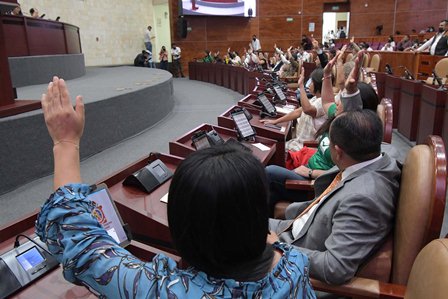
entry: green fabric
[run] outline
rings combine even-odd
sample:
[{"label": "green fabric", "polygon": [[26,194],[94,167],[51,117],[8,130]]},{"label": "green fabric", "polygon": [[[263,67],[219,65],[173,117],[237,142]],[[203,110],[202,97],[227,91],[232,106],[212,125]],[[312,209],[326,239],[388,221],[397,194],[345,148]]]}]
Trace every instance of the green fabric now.
[{"label": "green fabric", "polygon": [[213,58],[209,55],[208,55],[203,58],[203,62],[207,63],[211,63],[213,62]]},{"label": "green fabric", "polygon": [[335,165],[334,164],[331,158],[330,147],[330,143],[328,131],[322,135],[318,145],[317,152],[309,159],[307,167],[314,170],[327,170],[333,167]]},{"label": "green fabric", "polygon": [[328,109],[327,116],[328,114],[328,118],[331,118],[335,116],[337,109],[337,107],[335,103],[333,103]]}]

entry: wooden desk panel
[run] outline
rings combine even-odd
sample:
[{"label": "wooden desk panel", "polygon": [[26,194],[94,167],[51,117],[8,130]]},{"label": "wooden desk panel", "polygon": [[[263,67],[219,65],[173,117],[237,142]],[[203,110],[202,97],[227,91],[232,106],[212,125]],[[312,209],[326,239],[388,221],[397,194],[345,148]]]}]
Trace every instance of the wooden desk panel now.
[{"label": "wooden desk panel", "polygon": [[400,98],[399,103],[400,111],[399,109],[398,131],[406,137],[411,141],[416,140],[416,137],[419,120],[418,116],[420,108],[421,93],[422,85],[420,81],[409,80],[405,79],[401,79]]},{"label": "wooden desk panel", "polygon": [[[175,140],[176,141],[169,142],[169,150],[171,155],[182,157],[185,157],[197,150],[192,146],[191,138],[195,132],[199,130],[210,131],[213,129],[219,134],[224,141],[226,141],[231,138],[237,139],[237,132],[233,130],[219,126],[216,126],[208,124],[203,124],[198,127],[188,132]],[[256,136],[255,141],[257,143],[261,143],[270,148],[270,151],[262,151],[256,147],[247,142],[241,142],[247,146],[251,149],[253,154],[265,165],[269,164],[271,159],[275,153],[277,149],[277,141],[270,139],[264,137]]]},{"label": "wooden desk panel", "polygon": [[448,94],[446,91],[442,91],[425,84],[422,86],[421,97],[420,109],[419,118],[419,124],[417,132],[416,140],[417,144],[424,143],[427,136],[430,135],[438,135],[442,136],[442,130],[444,126],[444,121],[445,109],[446,103],[448,99]]},{"label": "wooden desk panel", "polygon": [[[291,122],[284,122],[279,124],[282,128],[282,130],[279,130],[267,127],[262,123],[260,122],[261,118],[259,114],[259,110],[247,107],[246,110],[252,114],[252,119],[249,121],[256,131],[257,135],[260,136],[275,140],[277,141],[277,148],[275,153],[272,159],[272,164],[278,165],[284,167],[285,167],[285,144],[286,138],[290,130]],[[233,120],[230,115],[233,110],[239,106],[232,106],[218,117],[218,125],[224,127],[232,129],[236,126]]]},{"label": "wooden desk panel", "polygon": [[[159,201],[168,191],[171,180],[169,180],[154,190],[149,194],[135,187],[129,186],[123,186],[122,183],[127,176],[139,170],[148,164],[148,158],[143,158],[125,167],[116,173],[100,181],[107,185],[121,215],[124,222],[128,224],[135,239],[146,244],[156,245],[166,250],[172,249],[172,242],[168,226],[166,203]],[[164,154],[159,154],[158,158],[174,173],[175,169],[183,159],[182,158]]]},{"label": "wooden desk panel", "polygon": [[400,99],[401,91],[400,86],[402,78],[390,75],[386,75],[385,82],[385,96],[386,98],[390,98],[392,100],[393,110],[393,128],[397,128],[399,117]]}]

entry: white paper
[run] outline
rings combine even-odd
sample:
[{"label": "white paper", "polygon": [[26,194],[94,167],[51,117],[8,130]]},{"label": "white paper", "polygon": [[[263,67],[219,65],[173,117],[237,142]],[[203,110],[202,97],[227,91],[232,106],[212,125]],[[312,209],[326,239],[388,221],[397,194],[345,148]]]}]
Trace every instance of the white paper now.
[{"label": "white paper", "polygon": [[168,193],[166,193],[160,200],[161,202],[168,203]]},{"label": "white paper", "polygon": [[286,130],[286,127],[282,126],[280,131],[283,132],[287,131]]},{"label": "white paper", "polygon": [[261,143],[254,143],[256,144],[251,144],[256,147],[262,151],[269,151],[270,149],[270,148]]},{"label": "white paper", "polygon": [[284,113],[282,114],[287,114],[293,111],[296,108],[292,108],[291,110],[291,108],[286,106],[282,107],[277,106],[275,107],[277,111],[277,112]]}]

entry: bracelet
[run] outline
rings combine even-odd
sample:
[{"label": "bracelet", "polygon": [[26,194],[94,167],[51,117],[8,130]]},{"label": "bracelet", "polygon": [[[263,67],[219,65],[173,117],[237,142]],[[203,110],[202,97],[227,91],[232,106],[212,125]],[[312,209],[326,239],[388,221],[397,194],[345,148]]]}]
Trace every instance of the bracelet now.
[{"label": "bracelet", "polygon": [[69,143],[74,145],[77,150],[79,150],[79,145],[76,143],[72,141],[66,140],[60,140],[56,142],[55,141],[54,146],[55,146],[62,143]]},{"label": "bracelet", "polygon": [[331,79],[332,77],[332,75],[327,75],[329,76],[324,76],[322,80],[327,79]]}]

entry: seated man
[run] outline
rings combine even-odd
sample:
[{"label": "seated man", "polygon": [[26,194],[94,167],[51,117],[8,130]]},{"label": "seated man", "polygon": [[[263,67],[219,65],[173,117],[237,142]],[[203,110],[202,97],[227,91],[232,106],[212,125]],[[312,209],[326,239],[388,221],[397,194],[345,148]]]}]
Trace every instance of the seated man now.
[{"label": "seated man", "polygon": [[286,220],[270,219],[270,229],[278,235],[280,240],[295,245],[308,255],[310,262],[310,276],[331,284],[342,284],[353,278],[359,267],[380,246],[392,229],[397,197],[399,189],[400,171],[395,160],[391,159],[387,154],[381,154],[382,124],[375,112],[368,110],[341,113],[332,123],[330,129],[330,147],[332,159],[339,169],[334,168],[315,180],[315,189],[316,199],[312,201],[292,204],[286,210]]},{"label": "seated man", "polygon": [[143,50],[142,52],[138,54],[134,60],[134,66],[145,67],[150,67],[150,63],[152,63],[152,55],[150,51],[148,50]]}]

